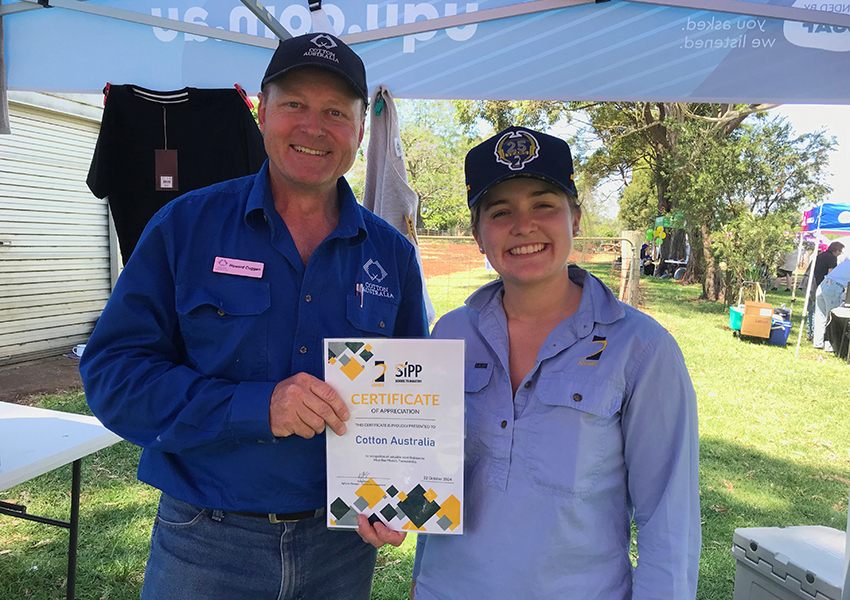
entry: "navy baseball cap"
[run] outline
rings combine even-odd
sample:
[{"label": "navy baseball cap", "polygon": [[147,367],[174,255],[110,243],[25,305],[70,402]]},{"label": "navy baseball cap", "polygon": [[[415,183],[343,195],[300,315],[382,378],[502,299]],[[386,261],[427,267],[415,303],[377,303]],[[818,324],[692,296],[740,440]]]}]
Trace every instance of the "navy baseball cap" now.
[{"label": "navy baseball cap", "polygon": [[282,40],[275,51],[264,75],[262,82],[263,87],[269,82],[294,69],[302,67],[315,67],[329,70],[342,77],[368,105],[368,90],[366,80],[365,67],[360,57],[342,41],[333,35],[325,33],[313,33]]},{"label": "navy baseball cap", "polygon": [[578,197],[574,179],[573,162],[569,145],[559,138],[519,126],[513,126],[502,131],[473,148],[467,153],[465,161],[465,175],[467,187],[468,204],[470,208],[492,187],[501,182],[514,177],[526,177],[537,178],[553,184],[574,197]]}]

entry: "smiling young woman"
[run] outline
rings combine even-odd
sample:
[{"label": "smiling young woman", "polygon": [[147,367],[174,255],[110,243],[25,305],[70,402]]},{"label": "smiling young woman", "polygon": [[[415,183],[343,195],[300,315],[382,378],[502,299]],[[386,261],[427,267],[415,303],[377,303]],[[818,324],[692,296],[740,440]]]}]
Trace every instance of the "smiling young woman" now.
[{"label": "smiling young woman", "polygon": [[[499,599],[551,597],[616,600],[695,597],[701,537],[697,473],[698,439],[695,395],[682,355],[671,335],[649,317],[618,301],[600,280],[567,262],[580,217],[569,145],[556,137],[514,126],[473,148],[466,157],[467,186],[475,239],[501,278],[477,290],[462,307],[445,315],[434,328],[433,337],[465,339],[466,355],[465,533],[461,536],[419,536],[413,578],[416,599],[485,597]],[[631,522],[638,528],[638,566],[633,570],[629,557]]]}]

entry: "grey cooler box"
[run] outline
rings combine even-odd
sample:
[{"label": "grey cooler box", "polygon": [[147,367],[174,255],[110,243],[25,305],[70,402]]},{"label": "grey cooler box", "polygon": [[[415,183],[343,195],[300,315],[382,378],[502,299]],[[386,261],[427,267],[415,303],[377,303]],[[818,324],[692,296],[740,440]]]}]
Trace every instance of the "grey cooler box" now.
[{"label": "grey cooler box", "polygon": [[845,535],[843,531],[821,526],[800,526],[784,528],[739,528],[735,530],[732,553],[736,560],[736,574],[733,600],[841,600]]}]

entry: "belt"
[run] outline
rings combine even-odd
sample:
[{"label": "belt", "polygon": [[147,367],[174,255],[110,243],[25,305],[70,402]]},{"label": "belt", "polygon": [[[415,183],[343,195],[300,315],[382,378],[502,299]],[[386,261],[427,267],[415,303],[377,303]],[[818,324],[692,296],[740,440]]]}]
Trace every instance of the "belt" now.
[{"label": "belt", "polygon": [[325,514],[325,507],[317,509],[292,513],[280,514],[282,513],[259,513],[232,511],[226,511],[230,514],[259,518],[268,519],[270,523],[293,522],[313,518],[320,517]]}]

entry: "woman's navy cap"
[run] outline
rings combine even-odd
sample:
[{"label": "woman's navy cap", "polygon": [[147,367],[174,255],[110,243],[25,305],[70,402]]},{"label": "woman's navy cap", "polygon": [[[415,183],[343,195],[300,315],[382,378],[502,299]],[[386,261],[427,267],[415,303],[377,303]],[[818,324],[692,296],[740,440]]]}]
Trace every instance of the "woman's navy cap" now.
[{"label": "woman's navy cap", "polygon": [[506,129],[471,149],[466,155],[465,168],[468,202],[470,208],[494,185],[513,177],[530,177],[545,180],[555,185],[574,197],[578,196],[574,180],[573,162],[570,149],[567,143],[559,138],[522,127],[514,126]]},{"label": "woman's navy cap", "polygon": [[313,33],[287,39],[280,42],[269,64],[262,81],[262,86],[293,69],[304,67],[316,67],[330,70],[339,75],[351,85],[356,93],[368,104],[368,90],[366,80],[365,67],[360,57],[342,41],[333,35],[324,33]]}]

